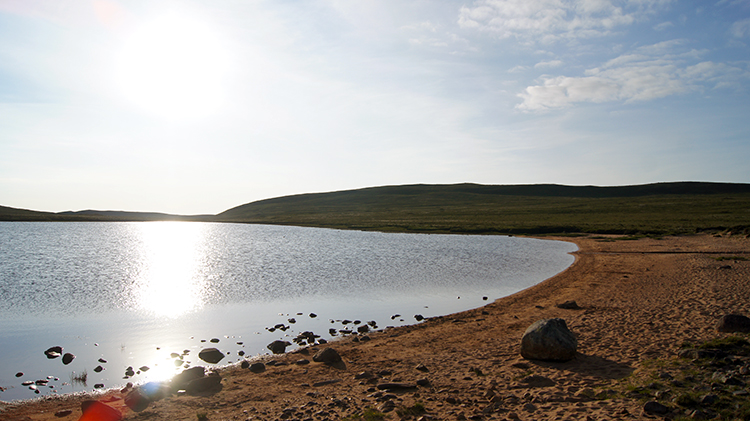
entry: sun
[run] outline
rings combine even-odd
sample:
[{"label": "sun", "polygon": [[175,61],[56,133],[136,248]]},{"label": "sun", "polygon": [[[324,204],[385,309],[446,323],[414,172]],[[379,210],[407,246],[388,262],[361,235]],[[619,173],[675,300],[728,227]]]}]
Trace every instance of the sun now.
[{"label": "sun", "polygon": [[223,102],[229,61],[224,43],[208,25],[198,19],[174,14],[169,14],[151,20],[136,28],[125,41],[116,63],[116,80],[122,93],[128,101],[144,111],[157,116],[169,119],[189,119],[214,113]]}]

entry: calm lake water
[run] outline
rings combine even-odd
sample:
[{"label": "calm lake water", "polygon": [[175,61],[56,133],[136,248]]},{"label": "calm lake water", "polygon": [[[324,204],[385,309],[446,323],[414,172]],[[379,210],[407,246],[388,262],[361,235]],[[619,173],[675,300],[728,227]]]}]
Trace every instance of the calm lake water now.
[{"label": "calm lake water", "polygon": [[[290,340],[303,331],[311,331],[330,341],[329,329],[353,328],[345,320],[375,321],[379,328],[417,323],[413,315],[434,316],[475,308],[528,287],[560,272],[571,264],[576,246],[570,243],[499,236],[401,234],[262,225],[162,222],[128,223],[42,223],[0,222],[0,388],[0,401],[27,399],[50,394],[90,391],[99,383],[107,388],[168,378],[188,365],[212,365],[197,359],[201,348],[215,347],[227,354],[219,366],[269,352],[265,346],[276,339]],[[44,351],[56,345],[77,356],[69,365],[45,356]],[[38,393],[21,382],[48,379],[48,384],[37,386]],[[282,323],[290,329],[270,331],[266,329]],[[125,379],[126,368],[133,367],[138,373]],[[86,372],[86,384],[77,379]]]}]

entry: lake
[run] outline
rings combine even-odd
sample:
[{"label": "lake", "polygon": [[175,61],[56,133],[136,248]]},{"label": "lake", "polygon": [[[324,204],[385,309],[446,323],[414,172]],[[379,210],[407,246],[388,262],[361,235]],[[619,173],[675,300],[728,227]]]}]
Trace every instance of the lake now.
[{"label": "lake", "polygon": [[[94,390],[94,386],[107,388],[168,378],[189,365],[213,366],[198,359],[200,348],[216,347],[226,354],[219,366],[271,352],[265,346],[277,339],[290,341],[303,331],[312,331],[329,341],[370,321],[379,328],[417,323],[415,315],[430,317],[475,308],[526,288],[565,270],[573,261],[574,243],[502,236],[402,234],[263,225],[174,222],[99,223],[95,222],[0,222],[0,401],[21,400],[47,395]],[[77,357],[67,365],[59,358],[49,359],[43,352],[54,345]],[[46,379],[33,388],[21,383]],[[126,375],[128,366],[136,373]]]}]

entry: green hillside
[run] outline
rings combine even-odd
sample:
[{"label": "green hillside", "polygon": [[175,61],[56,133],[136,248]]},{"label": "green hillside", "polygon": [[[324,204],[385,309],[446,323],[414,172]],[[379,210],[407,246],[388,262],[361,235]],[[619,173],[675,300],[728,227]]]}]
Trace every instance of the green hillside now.
[{"label": "green hillside", "polygon": [[734,228],[741,231],[750,226],[750,184],[681,182],[614,187],[543,185],[515,185],[507,186],[470,184],[389,186],[346,191],[288,196],[250,203],[230,209],[216,216],[215,220],[222,221],[296,225],[386,231],[486,233],[560,233],[565,232],[616,233],[690,233],[698,230]]}]

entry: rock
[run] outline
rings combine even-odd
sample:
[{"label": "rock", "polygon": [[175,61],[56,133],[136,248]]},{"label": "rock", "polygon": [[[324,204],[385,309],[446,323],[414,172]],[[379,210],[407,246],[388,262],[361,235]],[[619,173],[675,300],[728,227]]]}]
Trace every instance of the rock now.
[{"label": "rock", "polygon": [[575,302],[577,301],[569,300],[562,303],[556,305],[556,307],[560,308],[561,309],[581,309],[581,307]]},{"label": "rock", "polygon": [[202,360],[209,363],[215,364],[222,360],[226,356],[222,352],[215,348],[207,348],[200,351],[198,357]]},{"label": "rock", "polygon": [[196,394],[214,390],[220,386],[221,381],[221,377],[217,374],[213,374],[206,376],[192,380],[186,385],[185,390],[190,394]]},{"label": "rock", "polygon": [[218,338],[213,338],[209,341],[212,343],[219,343],[220,341],[220,339]]},{"label": "rock", "polygon": [[429,369],[421,363],[415,367],[416,370],[424,372],[429,372]]},{"label": "rock", "polygon": [[100,363],[107,363],[107,360],[103,359],[104,358],[99,358],[98,361]]},{"label": "rock", "polygon": [[416,384],[423,387],[429,387],[431,384],[430,380],[426,378],[421,378],[416,381]]},{"label": "rock", "polygon": [[699,359],[719,359],[727,357],[728,355],[727,353],[721,350],[715,349],[683,349],[678,352],[678,356],[682,358]]},{"label": "rock", "polygon": [[661,403],[654,401],[650,401],[645,403],[643,409],[644,413],[662,415],[669,413],[669,408]]},{"label": "rock", "polygon": [[294,324],[296,323],[296,319],[294,318],[289,318],[288,321],[290,324]]},{"label": "rock", "polygon": [[249,369],[250,364],[247,360],[243,360],[240,365],[241,368],[244,369]]},{"label": "rock", "polygon": [[420,321],[424,320],[424,317],[420,314],[418,314],[413,317],[417,320],[415,321]]},{"label": "rock", "polygon": [[369,332],[370,328],[369,325],[365,324],[364,324],[357,327],[357,331],[360,333],[365,333]]},{"label": "rock", "polygon": [[531,375],[524,378],[520,381],[523,384],[527,387],[531,388],[544,387],[550,387],[555,385],[556,383],[552,380],[546,377],[539,375]]},{"label": "rock", "polygon": [[127,407],[136,412],[140,412],[146,409],[151,402],[149,398],[143,395],[138,389],[131,390],[125,397],[124,401]]},{"label": "rock", "polygon": [[568,328],[564,320],[557,318],[540,320],[532,324],[525,332],[521,341],[521,354],[524,358],[528,359],[550,361],[568,361],[574,358],[577,350],[577,341],[574,335]]},{"label": "rock", "polygon": [[311,385],[314,387],[318,387],[333,384],[337,383],[341,381],[340,379],[328,379],[330,380],[325,380],[316,382]]},{"label": "rock", "polygon": [[141,366],[139,369],[140,371],[145,372],[149,371],[150,369],[150,367],[146,366]]},{"label": "rock", "polygon": [[103,388],[106,386],[102,383],[98,383],[94,385],[94,388],[97,389]]},{"label": "rock", "polygon": [[104,368],[100,365],[99,365],[92,370],[97,373],[98,373],[104,370]]},{"label": "rock", "polygon": [[73,411],[69,409],[66,409],[62,410],[56,411],[54,415],[59,418],[67,417],[73,413]]},{"label": "rock", "polygon": [[121,412],[114,408],[98,401],[89,400],[81,403],[81,407],[83,414],[80,420],[112,421],[118,421],[124,418]]},{"label": "rock", "polygon": [[267,348],[272,351],[273,354],[281,354],[285,353],[287,347],[291,345],[291,343],[286,341],[277,340],[267,345]]},{"label": "rock", "polygon": [[172,378],[171,385],[172,390],[185,389],[188,383],[195,379],[204,377],[205,373],[205,368],[201,366],[197,366],[184,370]]},{"label": "rock", "polygon": [[333,364],[338,362],[342,360],[338,352],[334,349],[329,347],[330,348],[325,348],[315,353],[313,357],[313,361],[328,364]]},{"label": "rock", "polygon": [[265,371],[266,367],[264,363],[260,362],[255,362],[257,363],[254,363],[249,366],[249,370],[254,373],[260,373]]},{"label": "rock", "polygon": [[314,313],[310,313],[309,316],[311,318],[316,318],[317,316],[318,315]]},{"label": "rock", "polygon": [[62,357],[62,361],[64,365],[68,365],[69,364],[75,359],[75,355],[71,353],[65,353]]},{"label": "rock", "polygon": [[310,361],[306,359],[303,358],[296,361],[295,362],[296,365],[306,365],[310,363]]},{"label": "rock", "polygon": [[416,384],[408,383],[402,383],[392,382],[390,383],[383,383],[376,385],[377,389],[382,390],[389,391],[408,390],[417,388]]},{"label": "rock", "polygon": [[25,374],[22,372],[17,372],[15,375],[16,378],[21,377]]},{"label": "rock", "polygon": [[734,333],[732,332],[750,333],[750,318],[742,315],[732,314],[724,315],[720,320],[717,328],[719,332],[723,332]]},{"label": "rock", "polygon": [[47,357],[49,359],[54,359],[60,357],[62,353],[63,349],[61,346],[55,346],[48,348],[44,353]]}]

